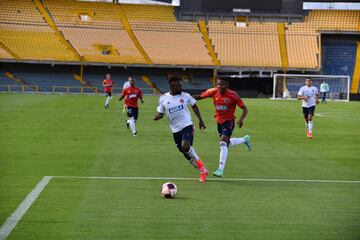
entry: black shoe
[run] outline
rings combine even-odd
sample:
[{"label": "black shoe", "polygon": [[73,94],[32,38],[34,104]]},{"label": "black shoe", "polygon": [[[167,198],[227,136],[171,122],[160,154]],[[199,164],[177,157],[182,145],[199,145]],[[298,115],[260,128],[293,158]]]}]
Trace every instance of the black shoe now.
[{"label": "black shoe", "polygon": [[134,138],[136,135],[137,137],[137,132],[133,133]]},{"label": "black shoe", "polygon": [[106,107],[104,108],[109,109],[109,105],[108,104],[104,106]]},{"label": "black shoe", "polygon": [[126,121],[126,126],[128,130],[129,128],[129,124],[127,120]]}]

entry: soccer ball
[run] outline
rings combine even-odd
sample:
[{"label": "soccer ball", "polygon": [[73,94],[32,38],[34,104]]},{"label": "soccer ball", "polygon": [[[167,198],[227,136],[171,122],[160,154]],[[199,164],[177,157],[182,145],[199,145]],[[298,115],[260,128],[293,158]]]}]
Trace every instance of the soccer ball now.
[{"label": "soccer ball", "polygon": [[177,193],[177,187],[174,183],[170,182],[167,182],[162,185],[161,193],[161,197],[162,196],[165,198],[175,198],[175,197]]}]

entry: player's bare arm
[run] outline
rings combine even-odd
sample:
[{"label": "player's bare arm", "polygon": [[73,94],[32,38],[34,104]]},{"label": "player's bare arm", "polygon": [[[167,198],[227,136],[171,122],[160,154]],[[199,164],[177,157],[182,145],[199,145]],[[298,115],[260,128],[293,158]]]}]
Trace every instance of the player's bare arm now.
[{"label": "player's bare arm", "polygon": [[119,99],[119,101],[122,101],[125,97],[125,95],[121,95]]},{"label": "player's bare arm", "polygon": [[155,115],[154,120],[157,121],[163,118],[164,114],[165,113],[159,113],[159,112]]},{"label": "player's bare arm", "polygon": [[316,94],[316,104],[318,105],[320,102],[320,95],[318,94]]},{"label": "player's bare arm", "polygon": [[298,95],[297,99],[300,100],[306,100],[310,97],[308,96],[306,96]]},{"label": "player's bare arm", "polygon": [[202,130],[206,129],[206,127],[202,119],[202,117],[199,109],[197,105],[195,103],[192,107],[193,111],[197,117],[199,121],[199,128]]},{"label": "player's bare arm", "polygon": [[139,96],[140,100],[142,104],[144,103],[143,98],[142,96]]},{"label": "player's bare arm", "polygon": [[202,100],[203,98],[202,99],[201,95],[193,95],[193,98],[196,100]]},{"label": "player's bare arm", "polygon": [[243,125],[244,120],[246,117],[248,113],[248,109],[245,105],[242,109],[243,110],[242,114],[237,122],[238,127],[241,128]]}]

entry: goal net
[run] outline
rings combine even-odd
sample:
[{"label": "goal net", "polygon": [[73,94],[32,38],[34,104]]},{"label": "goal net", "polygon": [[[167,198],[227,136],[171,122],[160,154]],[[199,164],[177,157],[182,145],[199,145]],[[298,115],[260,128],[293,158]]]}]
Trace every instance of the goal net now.
[{"label": "goal net", "polygon": [[300,88],[305,85],[306,78],[312,78],[312,85],[318,88],[320,95],[320,86],[323,81],[327,83],[329,87],[329,91],[326,97],[327,99],[336,100],[349,101],[350,85],[350,77],[343,75],[311,75],[289,74],[274,74],[273,81],[273,99],[297,99],[297,94]]}]

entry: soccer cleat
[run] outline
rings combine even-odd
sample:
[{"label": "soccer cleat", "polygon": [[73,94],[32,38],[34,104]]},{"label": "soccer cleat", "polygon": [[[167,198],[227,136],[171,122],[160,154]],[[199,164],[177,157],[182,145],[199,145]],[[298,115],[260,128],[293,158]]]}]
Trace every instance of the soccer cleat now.
[{"label": "soccer cleat", "polygon": [[245,137],[244,135],[245,143],[244,141],[245,146],[248,151],[251,151],[252,147],[250,141],[250,137],[251,136],[247,135]]},{"label": "soccer cleat", "polygon": [[136,137],[137,136],[137,132],[133,133],[133,136]]},{"label": "soccer cleat", "polygon": [[213,176],[219,177],[223,177],[224,171],[225,170],[218,169],[217,170],[213,172]]},{"label": "soccer cleat", "polygon": [[308,131],[307,134],[307,136],[310,140],[312,137],[312,132]]},{"label": "soccer cleat", "polygon": [[205,168],[203,172],[202,172],[200,176],[199,181],[200,182],[204,183],[206,180],[207,174],[208,176],[208,169]]},{"label": "soccer cleat", "polygon": [[104,108],[109,109],[109,105],[108,104],[104,106],[106,107]]}]

